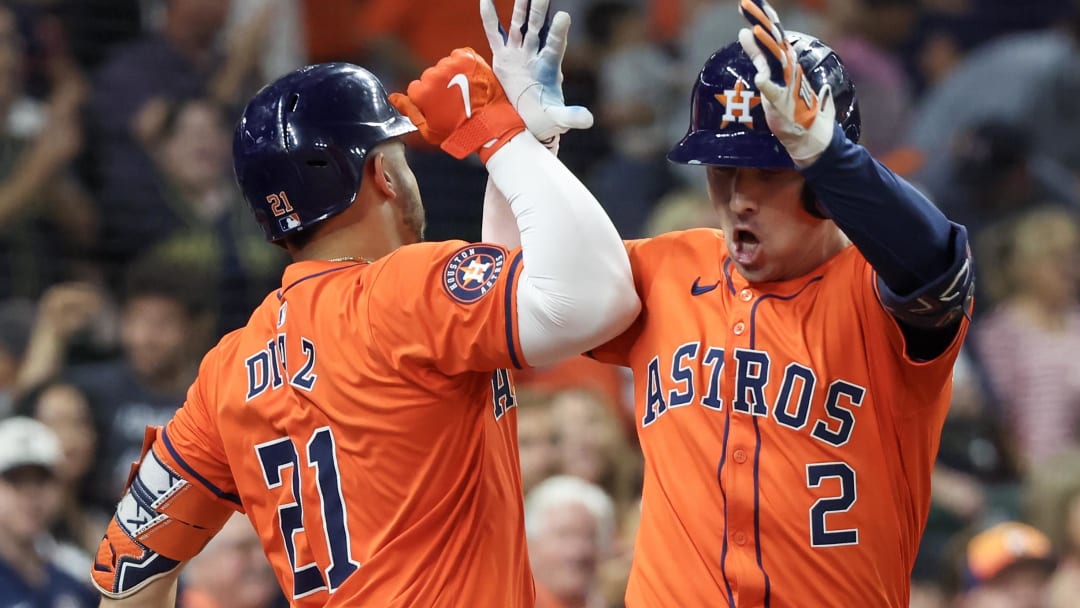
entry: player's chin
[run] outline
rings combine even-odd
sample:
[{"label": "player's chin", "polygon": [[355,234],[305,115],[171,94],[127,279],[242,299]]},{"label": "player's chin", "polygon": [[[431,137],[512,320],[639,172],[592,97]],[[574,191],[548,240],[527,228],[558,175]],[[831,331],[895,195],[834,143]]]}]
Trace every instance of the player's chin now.
[{"label": "player's chin", "polygon": [[758,264],[749,266],[742,265],[737,262],[734,264],[740,275],[750,283],[761,283],[773,281],[772,273],[763,265]]},{"label": "player's chin", "polygon": [[763,251],[756,251],[751,255],[747,255],[746,251],[740,251],[738,247],[733,246],[729,248],[729,255],[740,275],[747,280],[751,282],[763,282],[768,280],[770,275],[770,271],[766,256]]}]

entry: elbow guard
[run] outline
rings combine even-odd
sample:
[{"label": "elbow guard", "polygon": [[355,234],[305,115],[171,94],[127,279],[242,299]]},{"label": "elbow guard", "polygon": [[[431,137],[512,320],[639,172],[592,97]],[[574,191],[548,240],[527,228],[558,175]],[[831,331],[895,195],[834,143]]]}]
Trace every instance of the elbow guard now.
[{"label": "elbow guard", "polygon": [[140,462],[134,464],[123,496],[99,546],[92,569],[92,580],[102,594],[113,599],[120,599],[137,591],[150,582],[170,573],[199,552],[235,511],[227,502],[196,486],[181,475],[158,437],[160,427],[147,427]]},{"label": "elbow guard", "polygon": [[951,327],[961,318],[970,314],[974,291],[974,279],[973,262],[964,226],[954,224],[953,241],[953,264],[946,272],[922,288],[907,296],[900,296],[891,291],[879,275],[877,281],[879,299],[883,306],[899,321],[914,328],[927,329]]}]

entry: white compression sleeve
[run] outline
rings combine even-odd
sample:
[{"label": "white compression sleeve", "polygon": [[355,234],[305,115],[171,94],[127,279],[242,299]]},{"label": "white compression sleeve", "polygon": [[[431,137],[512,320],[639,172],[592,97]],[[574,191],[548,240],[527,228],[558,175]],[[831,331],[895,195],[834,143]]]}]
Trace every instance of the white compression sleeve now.
[{"label": "white compression sleeve", "polygon": [[498,244],[508,249],[514,249],[521,245],[517,223],[508,201],[489,176],[486,187],[484,202],[481,238],[483,242]]},{"label": "white compression sleeve", "polygon": [[506,144],[487,161],[487,168],[494,186],[503,193],[516,220],[523,252],[523,264],[517,292],[518,330],[523,355],[530,365],[542,365],[584,352],[618,335],[632,323],[640,309],[627,253],[621,238],[597,200],[567,168],[528,133],[522,133]]},{"label": "white compression sleeve", "polygon": [[[509,249],[515,249],[521,245],[519,232],[516,220],[506,198],[496,186],[490,175],[486,185],[483,212],[481,241],[497,244]],[[554,136],[549,140],[540,142],[553,156],[558,157],[561,136]]]}]

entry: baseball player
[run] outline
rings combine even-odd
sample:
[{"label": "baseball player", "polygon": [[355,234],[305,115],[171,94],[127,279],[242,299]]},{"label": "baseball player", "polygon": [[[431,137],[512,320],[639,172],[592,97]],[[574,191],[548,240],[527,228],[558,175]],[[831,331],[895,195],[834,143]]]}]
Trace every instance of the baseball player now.
[{"label": "baseball player", "polygon": [[[108,606],[171,606],[180,567],[200,550],[235,510],[251,518],[291,606],[462,607],[532,607],[535,593],[525,545],[514,391],[507,368],[551,362],[602,343],[623,331],[640,311],[625,248],[597,201],[526,129],[487,64],[470,49],[460,49],[431,68],[392,101],[410,116],[399,113],[373,74],[350,64],[321,64],[290,73],[261,90],[248,104],[235,133],[234,156],[238,184],[270,241],[287,248],[294,261],[243,328],[229,334],[207,355],[181,409],[164,428],[148,429],[143,454],[96,555],[91,573]],[[415,130],[459,159],[477,152],[520,223],[521,248],[460,242],[420,243],[424,210],[399,137]],[[504,46],[522,57],[539,55],[538,26],[521,35],[526,13],[518,10]],[[564,15],[554,18],[542,55],[558,71],[570,21]],[[543,21],[543,8],[529,17]]]},{"label": "baseball player", "polygon": [[[590,353],[599,360],[634,369],[637,427],[646,462],[641,520],[626,597],[628,607],[907,607],[912,566],[929,509],[931,472],[951,392],[951,369],[968,327],[973,279],[965,227],[952,223],[910,185],[881,165],[857,144],[860,122],[854,88],[834,51],[812,37],[783,30],[773,9],[764,0],[741,0],[741,12],[749,23],[735,44],[720,49],[705,62],[694,88],[690,131],[668,154],[672,162],[705,165],[710,195],[721,217],[722,230],[690,230],[627,243],[643,313],[627,332]],[[487,215],[486,233],[499,241],[508,232],[495,209]]]}]

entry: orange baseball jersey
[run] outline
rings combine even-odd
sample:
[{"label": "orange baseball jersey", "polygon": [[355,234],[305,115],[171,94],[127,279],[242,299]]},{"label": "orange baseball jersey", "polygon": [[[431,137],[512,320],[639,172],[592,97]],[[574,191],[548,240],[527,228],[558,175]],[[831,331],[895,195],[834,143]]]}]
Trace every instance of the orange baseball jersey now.
[{"label": "orange baseball jersey", "polygon": [[591,353],[602,361],[631,367],[634,371],[638,432],[646,463],[641,520],[626,598],[628,608],[679,606],[798,607],[907,607],[911,570],[929,510],[931,473],[951,393],[951,371],[968,322],[945,353],[929,363],[908,359],[901,330],[877,300],[875,272],[853,245],[806,276],[785,282],[750,284],[734,269],[721,231],[698,229],[627,243],[643,313],[627,332]]},{"label": "orange baseball jersey", "polygon": [[228,335],[207,355],[185,404],[161,434],[170,456],[190,480],[248,512],[288,598],[298,607],[533,606],[535,593],[525,545],[513,386],[506,368],[522,364],[515,328],[515,293],[522,255],[489,245],[452,242],[406,246],[373,263],[298,262],[286,268],[281,289],[265,298],[245,327]]}]

